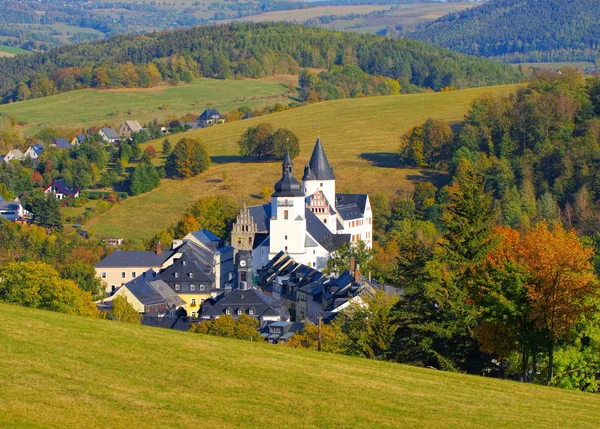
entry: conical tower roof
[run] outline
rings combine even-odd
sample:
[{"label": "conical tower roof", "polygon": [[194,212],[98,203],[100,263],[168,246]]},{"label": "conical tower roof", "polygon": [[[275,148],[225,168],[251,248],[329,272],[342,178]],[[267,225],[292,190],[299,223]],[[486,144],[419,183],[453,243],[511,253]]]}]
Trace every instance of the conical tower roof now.
[{"label": "conical tower roof", "polygon": [[302,180],[336,180],[333,174],[333,170],[330,166],[321,143],[320,137],[318,137],[308,165],[311,175],[307,175],[305,169],[305,176]]}]

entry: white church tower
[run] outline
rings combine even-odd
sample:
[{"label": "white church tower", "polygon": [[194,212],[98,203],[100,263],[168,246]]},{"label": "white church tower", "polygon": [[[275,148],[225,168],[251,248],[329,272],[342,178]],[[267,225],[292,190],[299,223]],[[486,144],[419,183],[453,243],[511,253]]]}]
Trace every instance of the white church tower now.
[{"label": "white church tower", "polygon": [[336,202],[336,197],[335,178],[333,174],[333,170],[330,166],[321,143],[320,136],[317,139],[309,164],[305,167],[303,179],[302,177],[304,193],[308,196],[315,194],[319,191],[322,191],[325,197],[331,206],[335,208]]},{"label": "white church tower", "polygon": [[293,177],[293,164],[289,155],[289,151],[286,151],[286,155],[282,165],[282,178],[274,185],[275,193],[272,194],[271,205],[269,259],[273,258],[277,253],[283,250],[297,262],[306,264],[306,249],[305,244],[307,227],[306,222],[305,194],[302,190],[302,185]]}]

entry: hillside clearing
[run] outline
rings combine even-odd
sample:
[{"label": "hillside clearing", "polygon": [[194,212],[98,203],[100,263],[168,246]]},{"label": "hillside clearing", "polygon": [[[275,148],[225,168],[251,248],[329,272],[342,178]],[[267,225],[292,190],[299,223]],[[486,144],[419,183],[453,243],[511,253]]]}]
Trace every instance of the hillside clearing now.
[{"label": "hillside clearing", "polygon": [[[389,194],[412,190],[413,184],[426,179],[442,185],[446,179],[444,175],[439,173],[397,168],[396,156],[400,143],[400,136],[412,126],[422,123],[429,117],[452,122],[461,120],[475,98],[485,93],[513,91],[517,86],[509,85],[448,92],[382,97],[370,97],[324,102],[270,115],[193,131],[171,137],[173,143],[183,137],[197,137],[204,142],[213,161],[211,168],[205,173],[194,178],[182,181],[164,180],[159,188],[149,193],[128,199],[118,206],[88,224],[89,231],[102,235],[138,240],[149,238],[159,231],[175,223],[189,205],[200,197],[218,194],[226,195],[240,203],[258,204],[265,201],[258,196],[265,185],[271,189],[280,174],[280,163],[262,163],[246,162],[238,156],[237,142],[243,131],[262,122],[272,123],[275,128],[288,128],[299,136],[301,144],[301,154],[295,162],[295,175],[299,179],[313,147],[319,125],[323,144],[337,177],[337,187],[340,192],[374,193],[382,190]],[[163,141],[148,142],[161,151]],[[224,170],[228,177],[222,180]]]},{"label": "hillside clearing", "polygon": [[171,86],[163,86],[145,89],[113,89],[103,90],[89,89],[72,91],[48,97],[28,100],[0,106],[0,112],[12,114],[20,121],[28,123],[23,129],[28,136],[34,134],[41,128],[48,127],[75,130],[94,125],[100,126],[106,124],[118,127],[125,119],[134,119],[144,123],[156,118],[160,121],[165,121],[171,115],[179,117],[189,113],[200,114],[206,107],[214,107],[224,112],[245,105],[255,108],[280,102],[287,104],[291,101],[288,96],[289,91],[286,85],[291,82],[289,75],[277,78],[234,80],[198,79],[187,85]]},{"label": "hillside clearing", "polygon": [[417,368],[396,364],[207,336],[67,315],[0,304],[0,360],[0,426],[4,428],[171,427],[176,421],[179,428],[245,428],[288,427],[318,428],[357,427],[442,427],[446,428],[555,427],[584,428],[597,426],[597,417],[600,412],[600,399],[595,395]]}]

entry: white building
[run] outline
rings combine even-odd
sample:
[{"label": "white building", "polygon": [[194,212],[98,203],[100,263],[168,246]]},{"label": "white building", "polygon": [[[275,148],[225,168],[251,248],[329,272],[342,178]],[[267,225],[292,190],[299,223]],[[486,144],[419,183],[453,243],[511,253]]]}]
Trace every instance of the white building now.
[{"label": "white building", "polygon": [[268,261],[281,251],[285,252],[297,262],[319,269],[324,269],[331,253],[338,249],[342,244],[364,241],[369,249],[372,244],[372,214],[368,194],[336,194],[336,184],[332,169],[329,164],[319,138],[318,137],[309,163],[305,169],[302,184],[293,177],[293,164],[288,154],[282,165],[282,177],[275,185],[270,204],[242,208],[232,229],[232,245],[238,250],[252,250],[254,271],[264,267]]},{"label": "white building", "polygon": [[21,150],[17,149],[13,149],[7,153],[3,158],[4,162],[8,163],[13,160],[20,160],[24,159],[24,155]]},{"label": "white building", "polygon": [[23,207],[20,203],[18,197],[11,201],[5,201],[0,195],[0,217],[7,219],[5,220],[14,221],[22,218],[25,216],[26,212]]},{"label": "white building", "polygon": [[37,160],[44,150],[44,147],[40,144],[36,144],[29,146],[25,153],[24,152],[24,157],[28,157],[32,159],[33,160]]}]

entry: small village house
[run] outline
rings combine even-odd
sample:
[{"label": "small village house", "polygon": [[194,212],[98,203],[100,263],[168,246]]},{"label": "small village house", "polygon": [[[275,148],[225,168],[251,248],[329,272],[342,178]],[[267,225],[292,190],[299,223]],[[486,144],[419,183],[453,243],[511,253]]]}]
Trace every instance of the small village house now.
[{"label": "small village house", "polygon": [[50,144],[51,147],[56,147],[62,150],[65,150],[71,148],[71,146],[69,142],[64,138],[53,138]]},{"label": "small village house", "polygon": [[89,134],[76,134],[71,143],[72,146],[76,146],[80,144],[82,144],[87,140],[89,140],[93,137]]},{"label": "small village house", "polygon": [[24,154],[24,158],[29,158],[33,160],[37,160],[41,155],[44,151],[44,149],[43,145],[39,144],[35,144],[30,146],[29,147]]},{"label": "small village house", "polygon": [[13,149],[10,151],[3,157],[3,161],[7,163],[14,160],[20,160],[24,159],[24,155],[21,150],[17,149]]},{"label": "small village house", "polygon": [[107,127],[108,128],[104,128],[100,129],[98,133],[105,142],[113,144],[119,141],[120,139],[120,135],[113,128]]},{"label": "small village house", "polygon": [[132,120],[134,121],[126,121],[120,126],[118,130],[118,134],[123,137],[128,139],[132,138],[134,134],[139,132],[143,129],[138,121]]},{"label": "small village house", "polygon": [[44,194],[48,195],[53,194],[59,200],[66,198],[78,198],[80,195],[80,188],[75,186],[71,186],[67,184],[64,180],[54,180],[49,186],[44,189]]},{"label": "small village house", "polygon": [[212,108],[205,110],[198,118],[198,127],[205,127],[224,123],[225,119],[216,109]]},{"label": "small village house", "polygon": [[26,213],[23,207],[20,203],[18,197],[10,201],[5,201],[0,195],[0,217],[10,221],[16,221],[23,218]]}]

